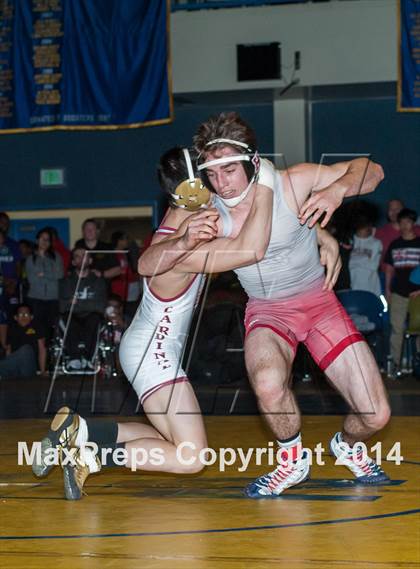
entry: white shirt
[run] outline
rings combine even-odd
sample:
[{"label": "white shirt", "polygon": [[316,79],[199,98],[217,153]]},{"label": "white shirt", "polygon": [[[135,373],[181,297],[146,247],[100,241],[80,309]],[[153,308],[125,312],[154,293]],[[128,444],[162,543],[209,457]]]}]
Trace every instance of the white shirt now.
[{"label": "white shirt", "polygon": [[378,296],[382,293],[378,271],[382,250],[382,244],[380,240],[372,236],[366,238],[362,238],[354,235],[353,240],[354,244],[350,256],[349,265],[351,284],[352,290],[363,290],[371,292]]}]

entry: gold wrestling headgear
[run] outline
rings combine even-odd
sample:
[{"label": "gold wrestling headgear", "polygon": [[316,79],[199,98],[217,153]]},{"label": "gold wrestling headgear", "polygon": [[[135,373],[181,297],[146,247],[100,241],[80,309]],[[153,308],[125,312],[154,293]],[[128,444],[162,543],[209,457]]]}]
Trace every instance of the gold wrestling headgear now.
[{"label": "gold wrestling headgear", "polygon": [[206,206],[210,199],[211,194],[200,178],[195,177],[189,150],[183,147],[183,151],[188,171],[188,178],[179,184],[172,195],[174,205],[177,207],[181,207],[186,209],[189,211],[196,211]]}]

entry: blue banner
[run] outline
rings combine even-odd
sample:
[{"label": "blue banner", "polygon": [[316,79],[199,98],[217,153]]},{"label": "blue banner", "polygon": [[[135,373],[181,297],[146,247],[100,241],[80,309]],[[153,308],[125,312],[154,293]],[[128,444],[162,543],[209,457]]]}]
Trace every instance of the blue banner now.
[{"label": "blue banner", "polygon": [[172,118],[172,97],[170,81],[168,4],[166,0],[0,0],[0,133],[62,129],[106,129],[143,126],[170,122]]},{"label": "blue banner", "polygon": [[420,0],[400,0],[400,28],[399,32],[400,36],[399,71],[398,92],[398,111],[420,111]]}]

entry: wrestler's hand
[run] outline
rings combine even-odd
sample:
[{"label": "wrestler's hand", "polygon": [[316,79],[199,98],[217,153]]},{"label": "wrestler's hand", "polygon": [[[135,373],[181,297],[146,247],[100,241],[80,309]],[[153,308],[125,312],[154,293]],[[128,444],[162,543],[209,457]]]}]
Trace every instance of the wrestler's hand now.
[{"label": "wrestler's hand", "polygon": [[339,252],[339,247],[338,242],[331,236],[327,238],[323,236],[323,241],[320,247],[320,262],[326,269],[325,281],[323,286],[323,290],[332,290],[336,283],[342,267],[342,263]]},{"label": "wrestler's hand", "polygon": [[181,237],[182,246],[187,250],[191,250],[203,243],[215,239],[218,231],[217,222],[219,215],[218,211],[214,208],[209,208],[192,215],[182,223],[177,232]]},{"label": "wrestler's hand", "polygon": [[333,183],[332,185],[325,189],[313,192],[300,209],[298,216],[301,224],[305,224],[311,216],[311,219],[307,227],[312,228],[324,213],[325,215],[320,227],[324,228],[330,220],[333,213],[342,203],[344,195],[342,189]]}]

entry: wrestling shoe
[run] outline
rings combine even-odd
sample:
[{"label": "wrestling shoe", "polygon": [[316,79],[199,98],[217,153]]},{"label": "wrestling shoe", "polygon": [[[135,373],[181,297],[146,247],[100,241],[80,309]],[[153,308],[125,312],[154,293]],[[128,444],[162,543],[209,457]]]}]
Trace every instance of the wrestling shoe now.
[{"label": "wrestling shoe", "polygon": [[101,464],[98,456],[92,452],[90,448],[85,448],[83,453],[79,448],[73,455],[69,464],[65,463],[62,464],[63,470],[65,496],[67,500],[80,500],[85,492],[83,491],[83,487],[88,476],[93,473],[101,471]]},{"label": "wrestling shoe", "polygon": [[63,407],[58,410],[51,423],[50,430],[45,438],[41,442],[41,452],[35,454],[35,459],[32,465],[32,471],[38,477],[45,477],[56,464],[50,464],[53,460],[53,454],[52,449],[58,449],[60,456],[63,447],[69,448],[76,445],[75,444],[79,428],[79,415],[75,413],[68,407]]},{"label": "wrestling shoe", "polygon": [[360,450],[354,458],[353,454],[354,454],[351,448],[343,442],[341,432],[337,432],[331,440],[330,445],[331,453],[340,461],[341,465],[345,466],[355,475],[357,484],[370,485],[387,482],[390,480],[384,471],[367,455],[363,456],[363,452]]},{"label": "wrestling shoe", "polygon": [[287,465],[279,465],[276,469],[269,473],[258,478],[246,487],[244,491],[247,497],[258,499],[263,498],[273,498],[278,496],[290,487],[297,485],[309,479],[310,467],[308,455],[304,450],[300,459]]}]

